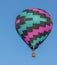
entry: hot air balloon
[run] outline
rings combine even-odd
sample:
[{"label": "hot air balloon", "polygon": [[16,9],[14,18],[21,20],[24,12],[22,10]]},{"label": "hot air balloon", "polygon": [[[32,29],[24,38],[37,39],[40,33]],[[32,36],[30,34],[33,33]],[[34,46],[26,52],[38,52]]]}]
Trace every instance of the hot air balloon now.
[{"label": "hot air balloon", "polygon": [[39,46],[47,37],[51,31],[52,29],[52,24],[53,26],[51,16],[45,11],[41,9],[37,8],[30,8],[32,9],[27,9],[22,11],[21,14],[20,14],[17,16],[15,24],[16,30],[21,37],[25,42],[31,49],[33,52],[32,57],[35,57],[36,55],[34,52]]}]

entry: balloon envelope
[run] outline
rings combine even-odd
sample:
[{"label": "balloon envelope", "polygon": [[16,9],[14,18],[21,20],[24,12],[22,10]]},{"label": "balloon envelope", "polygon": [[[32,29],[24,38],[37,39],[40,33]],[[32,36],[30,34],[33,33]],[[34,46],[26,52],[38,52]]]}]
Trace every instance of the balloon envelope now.
[{"label": "balloon envelope", "polygon": [[31,8],[33,9],[28,9],[24,10],[21,14],[17,16],[15,24],[16,25],[16,29],[18,33],[21,37],[32,50],[34,50],[38,48],[41,43],[45,40],[51,31],[52,27],[52,22],[51,17],[46,11],[36,8]]}]

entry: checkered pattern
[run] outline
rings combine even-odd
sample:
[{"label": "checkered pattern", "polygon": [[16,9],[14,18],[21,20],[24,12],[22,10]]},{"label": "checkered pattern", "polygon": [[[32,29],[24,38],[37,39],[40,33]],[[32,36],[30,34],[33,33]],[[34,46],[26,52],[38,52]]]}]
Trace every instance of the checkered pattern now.
[{"label": "checkered pattern", "polygon": [[40,44],[45,40],[51,31],[52,27],[52,22],[51,17],[46,11],[36,8],[32,8],[34,9],[28,9],[24,10],[21,14],[17,16],[15,24],[16,25],[16,29],[18,33],[26,43],[31,49],[37,49]]}]

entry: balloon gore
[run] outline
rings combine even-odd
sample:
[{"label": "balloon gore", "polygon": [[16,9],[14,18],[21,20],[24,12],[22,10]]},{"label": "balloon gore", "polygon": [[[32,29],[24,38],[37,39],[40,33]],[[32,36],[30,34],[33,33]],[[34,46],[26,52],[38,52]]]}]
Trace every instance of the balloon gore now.
[{"label": "balloon gore", "polygon": [[[45,40],[51,31],[52,29],[52,20],[50,15],[45,11],[41,9],[35,8],[31,8],[33,9],[28,9],[24,10],[21,14],[17,16],[15,24],[16,28],[16,30],[21,37],[32,50],[34,50],[38,48],[41,43]],[[35,54],[32,55],[35,56]]]}]

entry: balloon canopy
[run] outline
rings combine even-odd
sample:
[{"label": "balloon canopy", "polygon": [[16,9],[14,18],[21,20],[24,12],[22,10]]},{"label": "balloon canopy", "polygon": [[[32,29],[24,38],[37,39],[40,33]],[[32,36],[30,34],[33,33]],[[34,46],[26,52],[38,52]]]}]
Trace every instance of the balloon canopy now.
[{"label": "balloon canopy", "polygon": [[50,15],[45,11],[41,9],[37,8],[33,8],[31,9],[27,9],[23,11],[22,12],[21,14],[17,16],[15,24],[16,28],[16,30],[21,37],[32,50],[34,50],[38,48],[41,43],[45,40],[51,31],[52,27],[52,20]]}]

